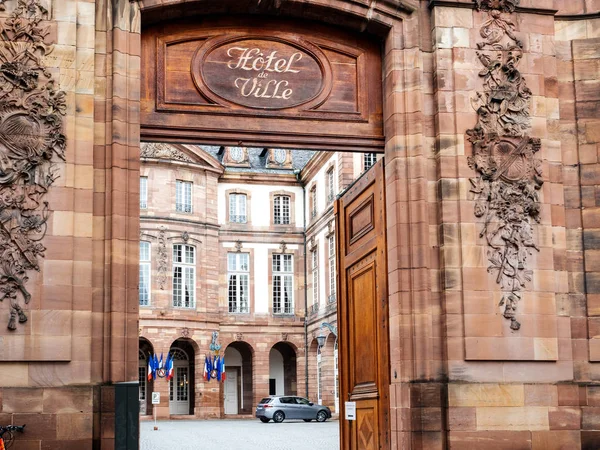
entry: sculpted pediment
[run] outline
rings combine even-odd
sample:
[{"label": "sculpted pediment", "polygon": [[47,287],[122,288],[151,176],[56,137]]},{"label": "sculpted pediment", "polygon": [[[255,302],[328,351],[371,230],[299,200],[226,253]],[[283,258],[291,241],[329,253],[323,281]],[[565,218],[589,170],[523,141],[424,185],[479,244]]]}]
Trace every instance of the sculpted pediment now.
[{"label": "sculpted pediment", "polygon": [[222,172],[224,167],[213,157],[196,146],[187,146],[179,144],[160,143],[156,142],[149,143],[141,143],[140,148],[140,155],[142,159],[156,159],[179,162],[189,163],[200,166],[206,170]]}]

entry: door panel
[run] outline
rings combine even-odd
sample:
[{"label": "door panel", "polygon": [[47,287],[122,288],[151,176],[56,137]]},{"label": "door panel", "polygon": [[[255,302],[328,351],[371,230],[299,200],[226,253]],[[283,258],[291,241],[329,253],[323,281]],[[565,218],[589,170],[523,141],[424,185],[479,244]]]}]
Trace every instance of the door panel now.
[{"label": "door panel", "polygon": [[[340,420],[341,448],[352,450],[389,450],[389,346],[385,201],[383,160],[381,160],[350,187],[335,204],[336,221],[339,304],[338,308],[339,364],[341,372],[340,381]],[[356,421],[345,421],[345,401],[356,402]]]},{"label": "door panel", "polygon": [[227,414],[238,414],[238,381],[237,377],[238,373],[237,369],[227,369],[226,372],[225,387],[224,385],[225,390],[224,413]]}]

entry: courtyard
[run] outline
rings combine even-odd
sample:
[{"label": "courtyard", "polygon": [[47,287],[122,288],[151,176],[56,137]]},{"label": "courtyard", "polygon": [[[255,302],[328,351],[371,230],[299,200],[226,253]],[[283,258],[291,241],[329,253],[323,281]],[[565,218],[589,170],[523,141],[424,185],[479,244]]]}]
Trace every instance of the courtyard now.
[{"label": "courtyard", "polygon": [[[181,450],[199,450],[212,448],[226,450],[250,450],[254,449],[267,450],[339,450],[339,421],[328,421],[323,423],[296,421],[288,421],[278,424],[271,422],[264,424],[257,420],[178,420],[176,421],[157,421],[158,431],[153,430],[155,422],[151,421],[140,422],[141,450],[158,450],[166,447]],[[201,444],[205,442],[206,446]]]}]

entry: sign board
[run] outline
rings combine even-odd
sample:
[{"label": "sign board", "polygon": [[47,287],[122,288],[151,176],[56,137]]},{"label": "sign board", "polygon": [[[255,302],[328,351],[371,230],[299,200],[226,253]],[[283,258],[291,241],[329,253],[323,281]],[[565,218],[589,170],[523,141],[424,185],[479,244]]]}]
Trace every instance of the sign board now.
[{"label": "sign board", "polygon": [[265,147],[290,148],[316,148],[326,150],[380,151],[384,147],[381,81],[381,42],[365,33],[358,34],[312,23],[308,26],[295,20],[260,18],[215,18],[149,26],[142,35],[141,130],[144,140],[159,142],[183,142],[225,145]]},{"label": "sign board", "polygon": [[192,62],[192,73],[196,85],[206,97],[210,98],[216,103],[231,103],[249,108],[268,109],[286,109],[307,103],[319,97],[326,88],[322,101],[327,97],[332,87],[332,79],[330,63],[322,52],[316,47],[307,42],[298,43],[270,37],[220,37],[208,40],[196,54]]},{"label": "sign board", "polygon": [[160,404],[160,392],[152,392],[152,403],[153,405],[157,405]]},{"label": "sign board", "polygon": [[348,420],[356,420],[356,402],[345,402],[345,419]]}]

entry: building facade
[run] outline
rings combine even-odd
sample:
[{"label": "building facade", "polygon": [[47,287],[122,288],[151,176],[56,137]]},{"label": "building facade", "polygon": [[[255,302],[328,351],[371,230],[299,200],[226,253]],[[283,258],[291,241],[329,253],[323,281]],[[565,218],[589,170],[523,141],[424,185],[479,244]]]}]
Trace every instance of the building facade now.
[{"label": "building facade", "polygon": [[[251,415],[259,399],[269,395],[306,395],[338,412],[339,403],[334,397],[337,369],[334,336],[320,348],[315,337],[323,331],[319,320],[336,325],[335,264],[335,242],[332,205],[337,194],[375,161],[375,155],[262,149],[146,143],[141,145],[140,196],[140,348],[139,359],[140,413],[147,416],[154,413],[149,392],[161,392],[163,402],[155,408],[158,417],[190,416],[200,418]],[[219,333],[220,354],[226,358],[225,382],[203,380],[205,356],[215,356],[209,348],[214,330]],[[166,358],[167,353],[175,354],[174,377],[170,383],[160,377],[148,381],[148,356],[156,353]]]},{"label": "building facade", "polygon": [[[213,404],[214,417],[220,415],[221,394],[191,378],[219,318],[208,316],[209,305],[229,311],[229,300],[219,294],[224,284],[202,286],[202,270],[243,279],[246,271],[224,271],[226,253],[248,253],[250,269],[258,254],[282,254],[280,241],[243,239],[234,222],[223,240],[216,228],[229,212],[192,203],[219,186],[220,168],[209,156],[180,162],[168,188],[181,207],[157,204],[140,237],[140,141],[270,148],[301,148],[321,151],[344,150],[385,154],[388,314],[388,401],[382,406],[390,420],[380,424],[383,448],[469,448],[494,442],[512,449],[600,448],[599,401],[599,208],[598,115],[599,6],[596,0],[483,0],[471,1],[357,0],[213,1],[201,0],[0,0],[2,58],[0,103],[2,304],[8,326],[2,329],[1,412],[7,423],[27,423],[28,432],[19,438],[23,447],[113,448],[123,436],[119,388],[140,378],[139,311],[173,330],[171,337],[148,343],[145,351],[165,352],[176,342],[182,378],[202,395],[199,405]],[[238,319],[221,329],[220,342],[225,350],[242,334],[231,360],[260,362],[265,395],[269,386],[265,351],[257,361]],[[264,348],[302,347],[304,312],[294,311],[294,317],[264,318],[282,325]],[[146,242],[142,264],[154,265],[162,240],[167,250],[165,271],[149,272],[148,307],[140,307],[140,241]],[[166,287],[176,281],[179,287],[173,314],[186,320],[162,318],[153,303],[173,304]],[[270,63],[240,51],[226,54],[240,39],[272,57]],[[317,270],[327,265],[318,222],[314,228]],[[197,414],[197,393],[175,406]],[[248,184],[232,180],[229,196],[246,195]],[[318,279],[320,309],[326,308],[327,281]],[[371,429],[370,418],[359,412],[357,432]],[[194,214],[195,232],[184,235],[183,220]],[[249,292],[250,315],[264,304]],[[266,72],[275,82],[256,90]],[[297,324],[299,329],[285,340],[281,333]],[[296,353],[296,383],[304,362]],[[156,288],[160,273],[167,273],[164,289]],[[168,399],[170,387],[165,383],[156,386]],[[170,405],[160,404],[162,418],[169,414]],[[242,216],[240,202],[229,216]],[[351,392],[340,392],[340,408]],[[301,230],[290,246],[302,244]],[[4,51],[18,41],[19,52]]]}]

